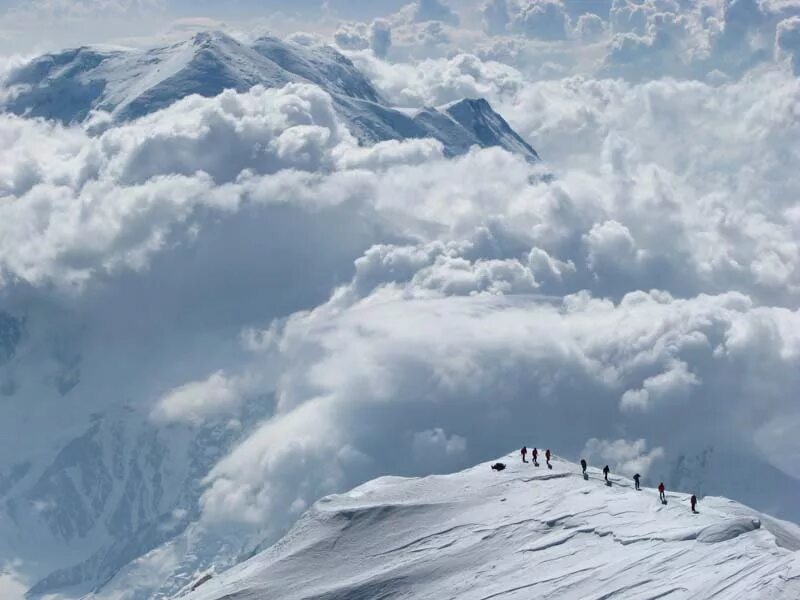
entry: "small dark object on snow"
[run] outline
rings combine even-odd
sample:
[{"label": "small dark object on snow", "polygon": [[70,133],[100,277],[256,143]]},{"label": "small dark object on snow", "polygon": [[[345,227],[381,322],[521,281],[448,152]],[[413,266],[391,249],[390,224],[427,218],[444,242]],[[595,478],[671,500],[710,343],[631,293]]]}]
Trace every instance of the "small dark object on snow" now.
[{"label": "small dark object on snow", "polygon": [[194,591],[202,585],[208,581],[212,579],[212,575],[207,573],[201,577],[198,581],[191,585],[190,591]]},{"label": "small dark object on snow", "polygon": [[498,472],[504,470],[507,466],[503,463],[498,462],[498,463],[493,464],[491,467],[492,469],[498,471]]}]

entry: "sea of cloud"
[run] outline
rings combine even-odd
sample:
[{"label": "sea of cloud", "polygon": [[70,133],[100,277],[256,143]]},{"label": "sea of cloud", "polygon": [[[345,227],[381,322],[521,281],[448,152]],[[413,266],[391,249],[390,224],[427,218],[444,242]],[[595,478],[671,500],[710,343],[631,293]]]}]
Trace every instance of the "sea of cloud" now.
[{"label": "sea of cloud", "polygon": [[[24,421],[33,430],[61,413],[79,432],[83,416],[102,407],[112,386],[155,428],[192,428],[240,420],[252,403],[272,402],[263,421],[249,425],[231,451],[203,475],[200,520],[209,529],[245,522],[272,540],[315,499],[382,474],[420,474],[457,469],[528,443],[577,460],[581,453],[620,472],[676,481],[675,461],[714,448],[720,458],[706,488],[798,520],[800,445],[791,433],[800,419],[796,393],[800,386],[800,158],[799,7],[779,0],[599,2],[588,15],[583,1],[494,0],[464,4],[422,1],[376,21],[341,23],[331,35],[392,103],[408,107],[441,104],[468,96],[484,96],[539,151],[544,163],[536,166],[496,148],[447,159],[436,141],[416,140],[361,147],[339,120],[329,96],[310,84],[188,99],[134,122],[114,126],[103,114],[70,126],[0,114],[0,301],[5,313],[26,320],[26,335],[0,370],[0,389],[9,391],[0,412],[0,447],[10,453],[21,398],[40,407]],[[67,396],[43,389],[40,361],[70,365],[65,346],[79,357],[83,376]],[[742,483],[769,470],[771,484],[758,490]],[[156,353],[127,372],[118,365]]]}]

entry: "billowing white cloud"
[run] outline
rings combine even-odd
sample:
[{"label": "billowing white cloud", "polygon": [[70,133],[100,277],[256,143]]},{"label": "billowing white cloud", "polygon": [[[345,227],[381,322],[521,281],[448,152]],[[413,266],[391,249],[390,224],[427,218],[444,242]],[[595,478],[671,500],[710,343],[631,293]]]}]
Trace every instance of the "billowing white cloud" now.
[{"label": "billowing white cloud", "polygon": [[[787,387],[797,378],[793,368],[800,346],[785,324],[799,321],[798,312],[754,307],[747,297],[735,294],[679,300],[662,293],[634,292],[616,304],[583,294],[566,298],[561,306],[527,295],[461,297],[444,290],[434,296],[414,297],[391,283],[382,285],[360,299],[335,294],[329,304],[289,320],[283,330],[279,352],[293,374],[279,385],[281,403],[275,416],[212,471],[203,503],[214,508],[213,519],[237,519],[239,514],[257,514],[267,521],[310,490],[347,487],[367,474],[377,474],[384,464],[397,473],[424,473],[426,466],[399,461],[399,457],[420,455],[419,433],[430,423],[448,423],[448,433],[467,440],[460,465],[508,448],[513,440],[527,439],[571,457],[582,451],[612,462],[615,471],[645,473],[656,459],[674,460],[680,453],[700,453],[707,444],[745,455],[754,446],[753,427],[768,426],[750,400],[751,385],[759,386],[760,373],[740,367],[764,352],[763,365]],[[288,484],[271,471],[290,451],[295,461],[315,463],[320,455],[335,457],[344,450],[359,458],[355,467],[339,461],[319,480],[314,470],[291,478]],[[639,435],[658,446],[647,453],[644,442],[584,443],[604,430],[626,437]],[[624,391],[638,388],[647,392],[649,400],[633,409],[618,402]],[[247,504],[223,513],[230,490],[247,489]],[[424,437],[440,440],[431,451],[429,466],[446,446],[444,434]],[[779,394],[771,399],[775,410],[788,410],[793,399]],[[731,455],[731,468],[740,469],[738,460]],[[667,470],[658,475],[669,480]],[[370,414],[369,425],[361,419]]]},{"label": "billowing white cloud", "polygon": [[334,35],[334,41],[342,50],[363,50],[369,47],[368,35],[369,35],[368,29],[366,23],[358,23],[342,22],[339,26]]},{"label": "billowing white cloud", "polygon": [[[645,379],[640,389],[628,390],[622,395],[620,407],[624,410],[647,410],[651,408],[651,403],[656,402],[687,399],[693,388],[701,383],[695,375],[689,371],[686,363],[677,359],[663,372]],[[701,343],[706,342],[701,337]]]},{"label": "billowing white cloud", "polygon": [[587,441],[583,454],[590,460],[594,458],[608,464],[613,472],[618,472],[630,477],[637,473],[646,477],[654,461],[663,458],[665,454],[663,448],[657,447],[647,452],[647,443],[643,438],[629,442],[623,439],[611,440],[593,438]]},{"label": "billowing white cloud", "polygon": [[454,434],[450,436],[440,427],[414,433],[412,437],[412,451],[416,460],[423,464],[430,464],[434,465],[455,456],[456,457],[465,453],[467,446],[466,440],[462,437]]},{"label": "billowing white cloud", "polygon": [[[260,540],[271,540],[317,498],[382,474],[419,474],[471,465],[531,441],[571,458],[590,453],[622,473],[639,473],[739,499],[795,519],[799,447],[786,433],[797,421],[800,283],[798,105],[794,7],[781,1],[685,4],[664,1],[594,3],[589,15],[583,2],[476,1],[451,5],[461,17],[414,21],[414,12],[446,4],[425,2],[382,17],[349,15],[345,24],[327,20],[322,34],[334,37],[392,103],[413,108],[484,96],[542,155],[545,165],[533,165],[498,149],[477,150],[448,160],[435,140],[406,140],[360,146],[340,122],[329,97],[311,85],[192,98],[138,121],[118,125],[99,113],[87,128],[0,116],[0,308],[25,325],[0,369],[0,422],[15,428],[21,405],[32,402],[31,422],[59,421],[59,436],[82,435],[94,412],[130,410],[139,414],[153,436],[223,435],[202,470],[192,471],[195,505],[180,507],[175,520],[202,517],[191,534],[206,543],[236,520]],[[42,455],[42,436],[31,436],[13,455]],[[165,573],[183,560],[176,545]],[[757,475],[758,490],[743,483]]]},{"label": "billowing white cloud", "polygon": [[796,16],[791,18],[783,20],[778,24],[776,32],[776,55],[780,59],[787,55],[790,64],[795,75],[800,76],[800,16]]},{"label": "billowing white cloud", "polygon": [[499,35],[505,33],[511,21],[511,17],[507,0],[486,0],[481,8],[484,29],[488,35]]},{"label": "billowing white cloud", "polygon": [[605,24],[601,17],[592,13],[587,13],[580,16],[577,21],[575,27],[575,32],[578,38],[585,41],[594,41],[602,37],[605,32]]},{"label": "billowing white cloud", "polygon": [[512,21],[512,28],[528,37],[546,40],[559,40],[566,37],[569,27],[569,18],[564,10],[563,4],[557,0],[526,0],[520,4],[519,12],[514,17]]},{"label": "billowing white cloud", "polygon": [[459,17],[446,3],[441,0],[418,0],[414,12],[413,17],[416,22],[433,21],[439,21],[454,25],[458,25],[459,21]]},{"label": "billowing white cloud", "polygon": [[369,30],[369,46],[378,57],[385,57],[392,45],[392,31],[390,23],[383,19],[376,19],[371,24]]},{"label": "billowing white cloud", "polygon": [[0,117],[0,134],[5,152],[0,180],[0,192],[7,200],[0,209],[3,247],[0,251],[0,277],[22,279],[34,284],[50,281],[77,286],[98,271],[112,271],[120,265],[141,269],[147,265],[149,256],[165,246],[173,228],[186,223],[197,209],[204,207],[224,212],[236,209],[243,197],[245,184],[251,176],[289,169],[305,171],[325,170],[331,167],[331,149],[340,144],[358,146],[334,114],[329,96],[314,86],[291,86],[278,91],[255,87],[248,95],[227,92],[214,99],[187,98],[159,114],[91,136],[82,130],[10,116]]},{"label": "billowing white cloud", "polygon": [[206,380],[188,383],[182,385],[170,391],[159,399],[152,413],[155,419],[165,422],[183,422],[199,424],[211,417],[234,413],[236,407],[240,401],[242,382],[226,376],[222,371],[211,374]]}]

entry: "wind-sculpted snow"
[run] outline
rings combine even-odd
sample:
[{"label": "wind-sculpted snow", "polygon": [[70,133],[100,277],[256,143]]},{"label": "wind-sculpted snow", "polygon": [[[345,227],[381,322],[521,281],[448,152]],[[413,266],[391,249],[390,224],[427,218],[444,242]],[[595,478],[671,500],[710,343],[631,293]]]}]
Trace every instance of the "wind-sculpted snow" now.
[{"label": "wind-sculpted snow", "polygon": [[[504,457],[509,468],[496,474],[486,463],[459,473],[414,479],[383,477],[360,486],[347,493],[321,498],[282,540],[251,560],[203,583],[187,600],[252,600],[263,598],[306,600],[404,597],[418,599],[462,598],[468,600],[510,599],[659,598],[691,599],[796,598],[800,591],[800,554],[781,547],[768,527],[761,527],[758,513],[720,498],[701,499],[698,515],[690,512],[687,492],[668,492],[665,507],[652,487],[636,493],[630,480],[612,474],[610,487],[605,485],[599,469],[589,468],[589,480],[582,479],[578,465],[555,458],[552,470],[521,463],[517,454]],[[800,528],[783,523],[790,533],[800,543]]]}]

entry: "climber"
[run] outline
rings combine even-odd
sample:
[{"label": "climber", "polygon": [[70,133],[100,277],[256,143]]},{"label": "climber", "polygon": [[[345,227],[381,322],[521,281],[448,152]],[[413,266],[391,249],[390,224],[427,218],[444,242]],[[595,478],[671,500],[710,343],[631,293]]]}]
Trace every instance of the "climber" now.
[{"label": "climber", "polygon": [[522,460],[523,463],[527,463],[527,458],[526,458],[528,451],[526,446],[523,446],[520,452],[521,452]]},{"label": "climber", "polygon": [[538,457],[538,450],[535,446],[532,452],[532,460],[534,465],[538,467],[539,465],[537,461]]},{"label": "climber", "polygon": [[668,503],[667,502],[665,494],[665,487],[663,482],[661,482],[658,487],[660,501],[664,504]]},{"label": "climber", "polygon": [[583,474],[585,477],[587,468],[587,463],[585,459],[582,458],[580,462]]},{"label": "climber", "polygon": [[633,477],[634,482],[635,486],[635,490],[638,491],[640,490],[640,474],[636,473]]},{"label": "climber", "polygon": [[604,465],[603,472],[605,481],[608,482],[608,477],[610,470],[609,466],[607,464],[605,467]]},{"label": "climber", "polygon": [[696,509],[697,499],[696,495],[693,494],[690,499],[691,507],[693,513],[697,513]]},{"label": "climber", "polygon": [[547,449],[545,453],[546,461],[548,468],[552,469],[552,465],[550,463],[551,453],[549,449]]}]

